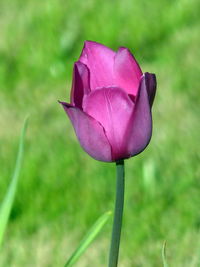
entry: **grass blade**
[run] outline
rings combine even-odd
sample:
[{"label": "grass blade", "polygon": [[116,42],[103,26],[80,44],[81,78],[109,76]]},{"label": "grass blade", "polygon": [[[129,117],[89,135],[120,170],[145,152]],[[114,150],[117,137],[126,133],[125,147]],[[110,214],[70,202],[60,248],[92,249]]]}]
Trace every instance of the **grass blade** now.
[{"label": "grass blade", "polygon": [[162,248],[162,257],[163,267],[168,267],[167,261],[166,258],[166,241],[165,241]]},{"label": "grass blade", "polygon": [[18,182],[18,178],[20,173],[22,162],[24,147],[24,141],[26,129],[27,127],[28,117],[25,118],[23,126],[21,133],[17,157],[14,171],[12,176],[11,181],[6,194],[1,205],[0,210],[0,245],[2,244],[3,238],[5,232],[9,217],[12,207],[14,200],[15,195]]},{"label": "grass blade", "polygon": [[110,210],[109,212],[104,213],[95,223],[91,228],[83,239],[80,243],[76,250],[73,253],[65,265],[65,267],[71,267],[85,251],[95,238],[101,230],[105,224],[108,220],[111,214]]}]

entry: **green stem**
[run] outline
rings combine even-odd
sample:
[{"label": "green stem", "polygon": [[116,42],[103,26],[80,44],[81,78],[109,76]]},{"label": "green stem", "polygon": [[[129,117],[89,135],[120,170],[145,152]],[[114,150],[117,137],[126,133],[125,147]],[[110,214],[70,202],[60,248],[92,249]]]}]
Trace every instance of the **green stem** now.
[{"label": "green stem", "polygon": [[119,252],[120,240],[122,221],[123,212],[124,198],[124,162],[125,161],[121,160],[117,162],[116,161],[117,173],[117,177],[116,194],[115,209],[113,225],[112,236],[111,242],[109,259],[109,263],[108,267],[116,267],[118,263],[118,256]]}]

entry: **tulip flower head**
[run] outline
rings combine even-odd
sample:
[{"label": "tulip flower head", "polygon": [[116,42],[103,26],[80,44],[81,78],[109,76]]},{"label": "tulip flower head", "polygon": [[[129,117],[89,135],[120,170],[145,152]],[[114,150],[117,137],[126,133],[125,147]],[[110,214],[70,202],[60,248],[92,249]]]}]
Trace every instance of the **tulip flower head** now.
[{"label": "tulip flower head", "polygon": [[147,72],[143,73],[135,58],[127,48],[121,47],[116,52],[101,44],[91,41],[86,41],[79,59],[74,65],[72,86],[70,103],[60,102],[65,110],[73,125],[77,137],[84,150],[92,157],[100,161],[111,162],[129,158],[143,151],[149,143],[152,133],[152,118],[151,111],[156,89],[156,79],[155,75]]}]

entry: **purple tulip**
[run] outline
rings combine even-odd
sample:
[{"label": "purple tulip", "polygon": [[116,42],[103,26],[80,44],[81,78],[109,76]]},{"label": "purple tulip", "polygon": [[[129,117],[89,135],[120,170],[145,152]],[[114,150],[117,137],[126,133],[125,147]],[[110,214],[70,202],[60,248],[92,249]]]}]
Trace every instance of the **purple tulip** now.
[{"label": "purple tulip", "polygon": [[73,79],[71,94],[71,103],[60,102],[63,106],[73,125],[76,134],[83,149],[92,157],[100,161],[111,162],[131,157],[143,151],[150,141],[152,132],[152,123],[151,108],[154,99],[156,88],[156,78],[154,74],[148,73],[143,74],[139,65],[131,53],[127,48],[121,47],[115,52],[109,48],[101,44],[90,41],[86,41],[79,60],[74,64]]}]

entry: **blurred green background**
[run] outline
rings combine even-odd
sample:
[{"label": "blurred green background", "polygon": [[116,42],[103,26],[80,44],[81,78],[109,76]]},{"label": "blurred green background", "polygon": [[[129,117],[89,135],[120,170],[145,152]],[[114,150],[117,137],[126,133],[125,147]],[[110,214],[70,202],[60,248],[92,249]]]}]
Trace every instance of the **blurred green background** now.
[{"label": "blurred green background", "polygon": [[[126,188],[124,217],[119,266],[130,267],[154,267],[161,266],[161,252],[162,244],[166,239],[169,266],[192,267],[200,267],[200,169],[199,136],[200,130],[199,119],[200,109],[199,84],[200,64],[199,49],[200,37],[199,33],[200,25],[199,14],[200,4],[198,0],[151,1],[139,0],[108,1],[87,0],[83,1],[73,0],[58,1],[54,0],[0,0],[0,177],[0,201],[2,200],[9,183],[15,160],[20,131],[25,115],[30,114],[30,121],[26,141],[25,157],[16,198],[3,245],[0,252],[0,266],[62,266],[81,238],[97,218],[106,211],[113,209],[115,193],[115,165],[95,161],[83,152],[77,141],[70,123],[56,100],[69,100],[73,62],[77,60],[80,54],[84,40],[93,40],[104,44],[116,50],[120,46],[125,46],[131,49],[144,71],[156,73],[158,82],[158,89],[153,109],[154,129],[152,140],[148,148],[138,156],[126,161]],[[106,266],[111,228],[111,219],[98,238],[76,266],[81,267],[96,266]]]}]

